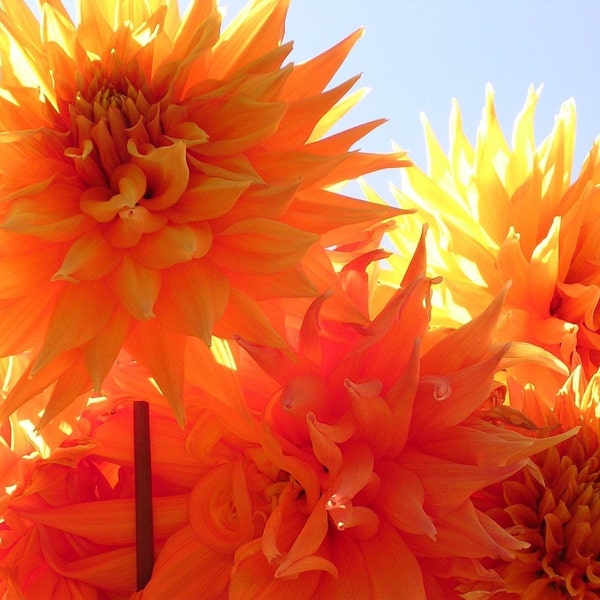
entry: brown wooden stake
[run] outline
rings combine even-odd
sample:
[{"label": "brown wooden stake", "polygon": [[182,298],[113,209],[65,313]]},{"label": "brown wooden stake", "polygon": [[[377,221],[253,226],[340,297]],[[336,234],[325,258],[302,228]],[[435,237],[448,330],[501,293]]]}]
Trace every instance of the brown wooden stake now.
[{"label": "brown wooden stake", "polygon": [[149,405],[146,401],[133,401],[134,437],[135,498],[136,530],[137,590],[142,590],[147,584],[151,577],[154,561],[152,493],[150,436]]}]

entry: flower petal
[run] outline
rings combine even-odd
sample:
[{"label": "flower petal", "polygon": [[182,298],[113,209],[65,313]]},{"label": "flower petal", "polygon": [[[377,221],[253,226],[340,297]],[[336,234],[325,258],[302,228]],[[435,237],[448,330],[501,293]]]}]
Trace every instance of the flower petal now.
[{"label": "flower petal", "polygon": [[273,273],[291,267],[299,261],[310,246],[319,239],[316,235],[296,229],[290,226],[271,220],[254,218],[232,226],[215,237],[215,243],[210,256],[217,264],[233,271],[239,271],[253,273]]},{"label": "flower petal", "polygon": [[146,587],[140,592],[132,596],[137,600],[162,600],[168,598],[177,598],[181,600],[195,600],[199,597],[208,598],[219,598],[227,588],[232,561],[229,555],[215,552],[201,543],[191,527],[186,526],[169,538],[158,555],[153,571],[153,575]]}]

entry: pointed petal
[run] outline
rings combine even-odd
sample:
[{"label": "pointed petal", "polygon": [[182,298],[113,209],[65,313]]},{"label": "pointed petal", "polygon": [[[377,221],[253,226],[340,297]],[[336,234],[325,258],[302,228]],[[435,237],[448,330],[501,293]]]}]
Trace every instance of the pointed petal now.
[{"label": "pointed petal", "polygon": [[301,573],[297,578],[274,578],[276,566],[268,563],[259,547],[258,551],[251,554],[236,564],[232,572],[231,580],[228,590],[230,600],[271,600],[275,598],[285,598],[289,600],[310,600],[317,589],[318,583],[322,576],[320,571],[312,571]]},{"label": "pointed petal", "polygon": [[[506,348],[501,347],[487,360],[464,368],[448,376],[432,376],[433,389],[429,381],[426,386],[426,378],[422,377],[413,408],[413,419],[411,425],[411,434],[424,440],[430,437],[435,437],[437,432],[455,426],[466,418],[486,400],[493,386],[494,374]],[[439,379],[440,389],[437,389],[436,379]]]},{"label": "pointed petal", "polygon": [[215,335],[228,339],[236,339],[240,338],[252,344],[283,348],[287,346],[286,342],[269,321],[267,316],[258,303],[249,296],[234,288],[230,288],[229,302],[220,320],[215,325]]},{"label": "pointed petal", "polygon": [[62,280],[74,283],[83,280],[94,280],[105,276],[115,268],[121,259],[122,251],[110,245],[102,234],[99,228],[95,228],[86,234],[80,237],[71,245],[58,269],[52,277],[53,282]]},{"label": "pointed petal", "polygon": [[248,189],[250,182],[230,180],[214,177],[204,177],[199,181],[192,180],[189,187],[181,196],[176,204],[172,206],[168,212],[170,220],[176,223],[183,223],[213,219],[229,212],[243,193]]},{"label": "pointed petal", "polygon": [[372,598],[390,598],[395,597],[400,593],[406,598],[413,600],[426,600],[422,574],[417,559],[399,533],[388,523],[382,519],[378,533],[369,540],[360,540],[358,544],[364,557],[371,583],[372,593]]},{"label": "pointed petal", "polygon": [[375,503],[391,524],[401,531],[422,535],[435,539],[436,533],[436,528],[430,517],[425,513],[423,506],[425,491],[422,483],[416,474],[391,461],[379,461],[376,467],[376,472],[381,478],[381,487]]},{"label": "pointed petal", "polygon": [[161,278],[160,271],[146,267],[135,260],[129,254],[125,254],[115,274],[116,291],[120,303],[134,319],[144,320],[154,317],[153,308],[159,293],[161,284]]},{"label": "pointed petal", "polygon": [[42,368],[61,353],[83,345],[93,339],[107,323],[115,308],[115,298],[106,293],[106,288],[103,281],[91,281],[73,285],[68,284],[63,288],[53,311],[43,345],[35,360],[33,374]]},{"label": "pointed petal", "polygon": [[234,19],[222,34],[214,48],[208,77],[225,78],[227,74],[236,71],[280,44],[282,40],[284,31],[284,23],[288,8],[289,0],[264,0],[264,2],[248,4]]},{"label": "pointed petal", "polygon": [[185,416],[183,398],[184,358],[185,340],[181,335],[171,331],[154,320],[149,321],[137,321],[132,324],[126,344],[127,350],[149,369],[162,392],[167,399],[181,427],[185,422]]},{"label": "pointed petal", "polygon": [[503,480],[517,471],[526,463],[525,459],[503,466],[494,466],[484,467],[480,465],[461,464],[418,451],[406,449],[399,459],[399,464],[405,468],[417,473],[423,484],[425,491],[424,510],[435,519],[440,515],[446,514],[456,509],[476,491],[494,483]]},{"label": "pointed petal", "polygon": [[222,273],[206,261],[196,260],[176,265],[163,272],[161,290],[155,308],[156,315],[160,321],[175,331],[197,337],[209,344],[216,323],[223,315],[230,297],[229,283]]},{"label": "pointed petal", "polygon": [[[110,546],[135,544],[135,498],[124,498],[111,500],[89,502],[42,509],[20,509],[19,512],[22,516],[35,522],[83,537],[94,543]],[[189,498],[187,494],[178,496],[158,497],[153,499],[155,536],[157,540],[164,540],[187,523],[188,519]]]},{"label": "pointed petal", "polygon": [[38,426],[39,429],[43,429],[48,422],[58,415],[79,396],[91,389],[91,380],[86,368],[85,364],[81,357],[77,357],[76,361],[71,366],[68,371],[60,376],[57,380],[49,400],[45,407],[43,415]]},{"label": "pointed petal", "polygon": [[200,597],[205,598],[220,598],[227,588],[232,560],[230,555],[214,552],[201,543],[190,526],[183,528],[169,538],[157,557],[152,576],[149,582],[142,592],[134,597],[140,600],[162,600],[168,598],[176,598],[180,600],[196,600]]},{"label": "pointed petal", "polygon": [[83,355],[87,369],[92,381],[94,391],[100,391],[103,382],[122,347],[128,331],[131,317],[118,307],[113,313],[106,324],[90,342],[83,347]]},{"label": "pointed petal", "polygon": [[318,236],[292,227],[279,222],[266,219],[255,218],[247,220],[231,227],[216,236],[214,245],[211,251],[211,257],[217,264],[233,271],[239,271],[253,273],[273,273],[293,266],[298,263],[311,245],[318,241]]},{"label": "pointed petal", "polygon": [[491,343],[495,327],[501,312],[506,291],[504,289],[482,313],[471,321],[452,332],[425,353],[421,361],[421,368],[423,373],[449,373],[481,359]]}]

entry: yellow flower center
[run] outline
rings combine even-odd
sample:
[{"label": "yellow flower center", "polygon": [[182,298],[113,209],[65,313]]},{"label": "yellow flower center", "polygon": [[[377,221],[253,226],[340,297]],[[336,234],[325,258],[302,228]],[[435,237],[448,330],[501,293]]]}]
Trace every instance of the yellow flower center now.
[{"label": "yellow flower center", "polygon": [[103,68],[99,68],[87,85],[80,85],[72,105],[68,107],[72,145],[66,149],[65,155],[72,159],[81,178],[89,186],[81,195],[80,208],[83,213],[103,225],[102,233],[110,244],[118,248],[129,248],[135,246],[144,234],[152,233],[164,227],[169,219],[166,209],[176,204],[188,186],[190,176],[187,160],[187,146],[204,142],[209,138],[196,124],[186,121],[187,109],[175,103],[169,92],[158,103],[152,100],[153,94],[146,84],[134,80],[143,80],[141,74],[131,77],[118,73],[112,79]]},{"label": "yellow flower center", "polygon": [[563,594],[559,597],[588,598],[591,590],[600,590],[600,451],[597,438],[590,430],[583,430],[577,437],[549,450],[536,461],[543,477],[543,485],[532,470],[525,471],[522,482],[512,481],[504,483],[504,497],[513,526],[510,530],[520,539],[529,543],[530,548],[518,552],[515,560],[507,565],[505,575],[508,591],[522,594],[525,598],[529,589],[544,587],[540,594]]}]

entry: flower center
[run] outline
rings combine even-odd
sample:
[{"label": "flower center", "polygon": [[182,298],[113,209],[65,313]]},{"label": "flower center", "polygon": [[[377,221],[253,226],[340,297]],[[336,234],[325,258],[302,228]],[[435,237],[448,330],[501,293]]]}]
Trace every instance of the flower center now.
[{"label": "flower center", "polygon": [[523,486],[514,482],[505,483],[504,490],[507,511],[514,524],[512,531],[520,539],[529,543],[530,548],[518,552],[516,560],[507,567],[506,578],[510,591],[523,591],[522,579],[517,583],[526,569],[532,579],[532,583],[542,577],[547,579],[549,589],[559,590],[569,597],[578,598],[588,597],[589,590],[600,590],[600,452],[597,439],[583,434],[569,441],[561,448],[566,451],[561,455],[556,447],[549,449],[543,458],[537,461],[546,482],[543,486],[533,477],[525,475]]},{"label": "flower center", "polygon": [[[171,220],[182,221],[169,210],[176,205],[188,187],[190,173],[187,157],[187,146],[204,142],[209,138],[195,123],[187,122],[187,109],[174,101],[172,91],[168,91],[159,101],[154,101],[151,89],[145,84],[137,85],[135,81],[143,81],[143,75],[127,76],[117,71],[113,82],[103,67],[99,70],[87,85],[80,85],[73,104],[68,107],[72,145],[65,150],[65,155],[72,160],[79,175],[87,187],[81,194],[79,209],[97,222],[105,240],[115,248],[128,249],[138,245],[143,236],[161,231]],[[202,238],[197,254],[202,255],[209,243]],[[206,237],[203,232],[193,232],[187,237]],[[193,241],[193,254],[199,245]]]},{"label": "flower center", "polygon": [[68,108],[72,145],[64,153],[73,160],[79,174],[88,185],[95,186],[106,185],[116,167],[129,161],[132,155],[129,146],[132,141],[140,149],[150,142],[156,146],[162,144],[159,138],[160,126],[158,122],[159,104],[152,103],[150,90],[145,85],[143,90],[126,77],[117,77],[114,83],[102,68],[95,75],[87,85],[80,84],[73,103]]}]

